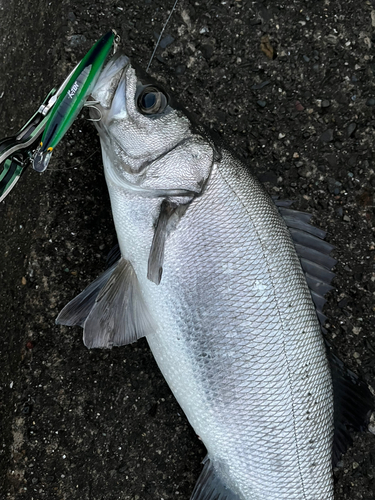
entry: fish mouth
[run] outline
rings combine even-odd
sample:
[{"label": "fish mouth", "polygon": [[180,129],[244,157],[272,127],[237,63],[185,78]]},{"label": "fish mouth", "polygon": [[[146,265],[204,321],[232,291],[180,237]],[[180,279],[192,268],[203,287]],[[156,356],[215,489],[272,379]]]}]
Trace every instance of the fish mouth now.
[{"label": "fish mouth", "polygon": [[[99,104],[99,111],[111,109],[114,98],[121,80],[123,80],[123,76],[130,64],[130,59],[124,54],[118,51],[107,64],[102,71],[94,88],[91,93],[91,97],[94,102]],[[98,117],[92,116],[92,118],[96,121]]]}]

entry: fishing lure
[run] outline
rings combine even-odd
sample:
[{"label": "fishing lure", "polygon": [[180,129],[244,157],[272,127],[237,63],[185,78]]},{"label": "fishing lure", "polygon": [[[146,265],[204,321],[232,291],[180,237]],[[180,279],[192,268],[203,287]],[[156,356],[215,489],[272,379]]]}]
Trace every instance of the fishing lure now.
[{"label": "fishing lure", "polygon": [[[3,169],[0,173],[0,202],[7,196],[17,182],[27,166],[31,163],[36,171],[41,172],[47,168],[53,150],[72,124],[85,103],[98,78],[104,63],[112,47],[116,50],[119,38],[115,31],[111,30],[96,42],[82,60],[72,71],[57,90],[53,88],[35,113],[20,130],[15,136],[8,137],[0,140],[0,165],[4,164]],[[43,132],[42,140],[39,138]]]},{"label": "fishing lure", "polygon": [[47,168],[49,162],[54,148],[65,134],[70,127],[80,111],[96,82],[105,61],[117,36],[115,31],[111,30],[96,42],[79,64],[71,76],[66,86],[61,93],[51,113],[45,129],[39,146],[35,153],[33,163],[33,167],[36,171],[41,172]]}]

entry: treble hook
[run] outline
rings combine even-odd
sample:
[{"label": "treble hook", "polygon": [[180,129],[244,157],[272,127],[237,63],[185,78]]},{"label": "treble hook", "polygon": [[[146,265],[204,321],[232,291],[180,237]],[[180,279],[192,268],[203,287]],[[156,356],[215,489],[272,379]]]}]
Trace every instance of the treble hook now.
[{"label": "treble hook", "polygon": [[98,118],[87,118],[87,121],[98,122],[101,120],[103,115],[102,114],[101,110],[95,105],[100,104],[100,101],[96,100],[92,100],[90,101],[86,101],[84,105],[84,107],[88,108],[92,108],[96,110],[98,112],[99,116]]}]

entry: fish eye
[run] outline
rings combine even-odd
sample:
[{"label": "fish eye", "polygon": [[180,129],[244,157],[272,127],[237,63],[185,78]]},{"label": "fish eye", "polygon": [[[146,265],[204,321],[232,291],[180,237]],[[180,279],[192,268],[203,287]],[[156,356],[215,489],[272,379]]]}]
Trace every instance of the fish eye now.
[{"label": "fish eye", "polygon": [[163,112],[167,105],[167,96],[158,88],[154,86],[148,86],[144,87],[137,99],[137,105],[140,112],[145,115],[153,115],[158,114]]}]

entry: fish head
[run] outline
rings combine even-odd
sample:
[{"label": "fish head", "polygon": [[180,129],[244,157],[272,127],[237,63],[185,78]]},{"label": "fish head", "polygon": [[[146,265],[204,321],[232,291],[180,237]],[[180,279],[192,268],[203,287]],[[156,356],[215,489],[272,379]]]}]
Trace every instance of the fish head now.
[{"label": "fish head", "polygon": [[214,159],[214,149],[211,142],[193,123],[186,113],[179,106],[175,105],[169,93],[157,82],[132,65],[128,57],[122,54],[117,54],[103,70],[92,93],[92,97],[96,102],[91,112],[100,136],[107,183],[147,196],[155,197],[174,196],[193,196],[200,192],[211,171]]}]

